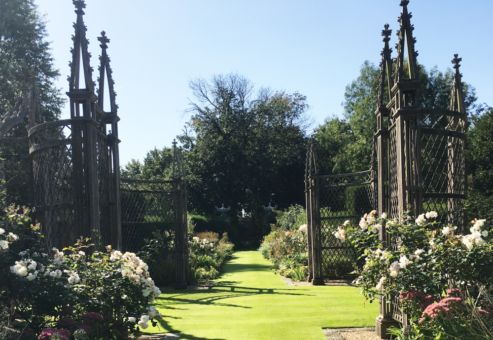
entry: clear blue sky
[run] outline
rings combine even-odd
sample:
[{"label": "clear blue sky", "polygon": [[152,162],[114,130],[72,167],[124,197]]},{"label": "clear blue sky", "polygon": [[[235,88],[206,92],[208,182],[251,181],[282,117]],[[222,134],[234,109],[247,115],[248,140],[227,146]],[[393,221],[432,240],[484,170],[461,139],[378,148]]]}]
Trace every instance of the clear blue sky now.
[{"label": "clear blue sky", "polygon": [[[198,77],[208,78],[212,75],[236,72],[250,79],[257,88],[264,86],[289,92],[297,91],[307,96],[314,127],[332,115],[341,116],[344,87],[358,76],[360,67],[366,59],[378,65],[383,45],[380,34],[384,24],[388,22],[393,31],[391,47],[397,42],[396,32],[400,11],[399,0],[327,0],[323,1],[261,0],[119,0],[86,0],[85,21],[92,55],[91,64],[96,71],[99,63],[100,47],[96,39],[103,29],[111,40],[108,51],[111,59],[121,120],[119,134],[122,141],[120,148],[122,166],[133,158],[142,160],[149,149],[168,147],[188,119],[183,113],[192,97],[187,82]],[[430,68],[436,65],[443,71],[450,67],[454,52],[463,58],[461,71],[464,80],[476,87],[479,101],[493,105],[493,44],[491,34],[493,27],[493,0],[410,0],[409,9],[413,14],[412,22],[415,26],[416,48],[419,52],[418,62]],[[67,92],[72,29],[72,24],[76,18],[71,0],[36,0],[40,13],[46,14],[48,32],[56,67],[62,72],[57,86]],[[61,118],[70,116],[66,109]]]}]

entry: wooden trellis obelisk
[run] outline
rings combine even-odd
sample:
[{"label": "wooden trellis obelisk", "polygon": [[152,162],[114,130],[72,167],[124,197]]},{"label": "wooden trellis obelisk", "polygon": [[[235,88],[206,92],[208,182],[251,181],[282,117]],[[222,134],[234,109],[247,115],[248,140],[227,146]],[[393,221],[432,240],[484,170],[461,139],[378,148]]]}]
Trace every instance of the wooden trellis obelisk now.
[{"label": "wooden trellis obelisk", "polygon": [[[465,146],[467,120],[459,64],[461,60],[455,55],[453,62],[455,70],[455,75],[449,108],[424,108],[420,102],[419,91],[419,66],[416,61],[415,40],[412,33],[414,28],[410,20],[412,16],[407,7],[409,0],[401,0],[402,11],[399,19],[400,27],[398,32],[397,57],[393,64],[389,43],[391,31],[387,24],[382,32],[384,47],[382,57],[377,108],[375,112],[377,120],[378,196],[378,214],[387,213],[390,218],[400,218],[403,211],[409,210],[416,216],[427,211],[438,211],[438,220],[456,225],[462,229],[465,221],[464,202],[466,195]],[[392,326],[407,324],[407,317],[400,308],[397,300],[392,297],[381,297],[380,302],[380,314],[376,322],[376,333],[383,339],[388,338],[387,330]],[[379,239],[388,246],[392,246],[392,240],[383,227]],[[407,56],[407,69],[404,62]],[[384,99],[388,95],[388,102]]]}]

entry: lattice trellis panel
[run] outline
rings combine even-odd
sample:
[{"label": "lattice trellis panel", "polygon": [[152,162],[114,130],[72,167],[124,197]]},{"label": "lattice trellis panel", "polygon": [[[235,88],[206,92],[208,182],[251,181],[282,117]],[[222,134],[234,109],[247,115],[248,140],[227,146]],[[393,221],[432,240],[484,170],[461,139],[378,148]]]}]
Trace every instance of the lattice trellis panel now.
[{"label": "lattice trellis panel", "polygon": [[[123,251],[139,252],[149,239],[154,238],[153,232],[168,232],[174,241],[176,224],[175,215],[175,210],[177,206],[178,191],[176,189],[176,184],[171,181],[144,181],[121,179],[121,186],[122,238]],[[164,285],[170,284],[175,281],[176,259],[175,249],[173,241],[172,245],[165,254],[160,254],[159,258],[154,258],[153,262],[149,264],[151,275],[157,284]]]},{"label": "lattice trellis panel", "polygon": [[421,123],[421,169],[423,189],[423,211],[429,211],[433,210],[438,212],[440,221],[463,227],[465,221],[464,202],[466,197],[465,134],[467,126],[466,117],[456,112],[446,110],[442,111],[435,110],[424,114]]},{"label": "lattice trellis panel", "polygon": [[174,222],[174,194],[173,186],[171,181],[166,181],[156,182],[128,180],[122,179],[120,188],[121,194],[122,236],[122,246],[124,251],[139,251],[145,244],[144,238],[152,238],[152,231],[173,231],[175,227]]},{"label": "lattice trellis panel", "polygon": [[333,234],[346,220],[350,220],[353,225],[357,225],[361,217],[375,208],[376,202],[375,189],[371,171],[367,171],[358,173],[324,176],[318,176],[320,218],[321,228],[320,233],[322,278],[337,279],[348,278],[352,277],[351,272],[357,269],[357,262],[358,254],[353,247],[337,239]]},{"label": "lattice trellis panel", "polygon": [[61,121],[34,128],[30,134],[31,142],[31,154],[33,167],[34,207],[37,222],[41,223],[41,232],[45,235],[45,239],[49,248],[55,247],[60,249],[72,243],[77,237],[74,225],[74,191],[72,178],[73,168],[71,124],[68,122]]}]

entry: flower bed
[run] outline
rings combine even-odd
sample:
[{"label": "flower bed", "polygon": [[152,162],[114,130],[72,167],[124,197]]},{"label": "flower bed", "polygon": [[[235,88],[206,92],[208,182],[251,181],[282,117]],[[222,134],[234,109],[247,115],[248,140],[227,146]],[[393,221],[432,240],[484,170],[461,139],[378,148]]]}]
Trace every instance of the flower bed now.
[{"label": "flower bed", "polygon": [[219,277],[219,271],[226,262],[232,255],[234,251],[234,245],[228,241],[227,233],[224,233],[221,239],[219,239],[219,234],[211,232],[202,232],[204,233],[199,233],[189,239],[190,256],[189,260],[190,266],[190,278],[193,283],[204,284]]},{"label": "flower bed", "polygon": [[0,335],[0,339],[12,336],[8,330],[10,320],[18,319],[14,326],[24,339],[74,339],[125,339],[140,328],[145,329],[151,324],[155,326],[161,315],[150,305],[160,292],[149,275],[147,264],[133,253],[123,253],[99,246],[100,252],[86,240],[80,240],[76,245],[61,250],[53,248],[48,252],[39,241],[43,237],[36,226],[31,226],[27,209],[19,213],[17,208],[9,207],[8,218],[0,230],[0,307],[4,312],[0,321],[4,330]]},{"label": "flower bed", "polygon": [[277,218],[277,223],[272,225],[273,231],[264,238],[259,250],[266,259],[270,260],[281,275],[296,280],[301,281],[306,279],[308,275],[308,257],[307,224],[299,225],[299,223],[306,220],[306,215],[302,207],[298,206],[294,206],[285,212],[279,212]]},{"label": "flower bed", "polygon": [[[388,219],[385,213],[379,218],[374,210],[362,218],[358,226],[351,226],[348,221],[333,234],[342,241],[351,243],[360,249],[365,249],[358,279],[354,282],[361,287],[362,293],[371,303],[381,295],[397,297],[404,312],[409,315],[411,325],[403,330],[395,329],[391,331],[403,339],[428,338],[453,339],[491,339],[493,335],[493,242],[491,235],[491,227],[487,227],[486,220],[472,220],[468,235],[456,235],[457,227],[449,224],[444,225],[436,221],[437,213],[432,211],[414,218],[408,213],[403,213],[400,219]],[[377,233],[384,224],[394,243],[388,244],[378,240]]]}]

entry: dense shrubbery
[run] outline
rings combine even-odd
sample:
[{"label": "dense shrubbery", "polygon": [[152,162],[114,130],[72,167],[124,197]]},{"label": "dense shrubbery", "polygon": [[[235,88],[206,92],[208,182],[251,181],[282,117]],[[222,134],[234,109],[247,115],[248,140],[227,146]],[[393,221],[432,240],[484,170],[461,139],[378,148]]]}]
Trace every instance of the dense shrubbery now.
[{"label": "dense shrubbery", "polygon": [[[102,248],[98,251],[85,240],[79,241],[75,246],[59,250],[54,248],[48,252],[39,240],[43,237],[30,223],[27,210],[18,213],[14,207],[9,207],[8,216],[0,231],[0,309],[4,311],[1,322],[0,339],[8,339],[18,333],[23,333],[23,339],[47,339],[57,332],[62,339],[84,338],[89,339],[124,339],[137,330],[137,325],[143,329],[147,328],[149,320],[155,326],[160,314],[149,304],[161,293],[149,275],[147,264],[133,253],[124,253]],[[12,320],[22,320],[16,323]]]},{"label": "dense shrubbery", "polygon": [[[411,326],[404,330],[393,330],[402,339],[491,339],[493,335],[493,306],[492,302],[493,284],[493,238],[485,220],[473,220],[468,235],[456,235],[457,227],[440,223],[435,220],[437,212],[429,212],[414,218],[405,212],[400,220],[389,220],[385,214],[379,218],[374,211],[362,217],[359,226],[351,226],[349,222],[339,228],[334,235],[342,241],[348,241],[366,249],[364,257],[366,263],[360,272],[356,281],[366,298],[372,301],[381,295],[399,297],[402,308],[410,316]],[[391,247],[379,241],[376,234],[385,224],[387,232],[391,234],[395,244]]]},{"label": "dense shrubbery", "polygon": [[212,232],[202,232],[190,238],[189,242],[190,256],[189,260],[190,266],[190,278],[192,282],[203,284],[211,280],[218,278],[220,269],[233,253],[234,244],[230,243],[226,232],[219,240],[219,234]]},{"label": "dense shrubbery", "polygon": [[284,212],[277,212],[276,224],[272,225],[272,231],[269,235],[265,236],[259,250],[265,258],[270,260],[281,275],[298,280],[303,280],[308,276],[307,232],[307,228],[305,224],[306,218],[306,214],[304,210],[301,206],[293,206]]}]

